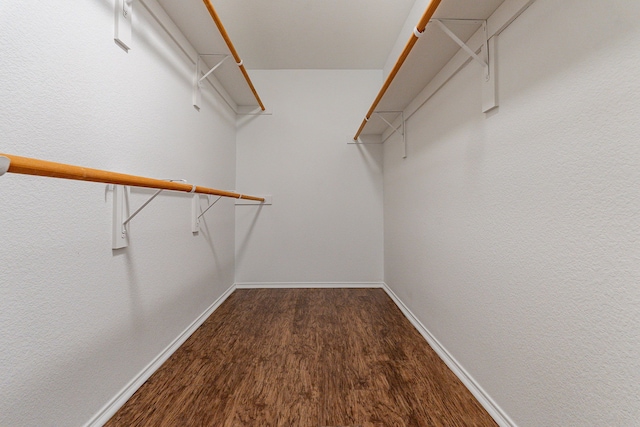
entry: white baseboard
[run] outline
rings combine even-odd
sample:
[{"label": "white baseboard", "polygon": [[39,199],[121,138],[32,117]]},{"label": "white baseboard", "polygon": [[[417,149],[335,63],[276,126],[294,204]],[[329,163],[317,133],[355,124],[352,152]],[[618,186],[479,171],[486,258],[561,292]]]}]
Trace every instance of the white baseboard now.
[{"label": "white baseboard", "polygon": [[389,287],[386,283],[383,283],[383,288],[389,296],[407,318],[425,339],[437,354],[469,390],[492,417],[500,427],[518,427],[515,423],[484,390],[466,370],[462,366],[431,333]]},{"label": "white baseboard", "polygon": [[283,289],[305,288],[305,289],[312,288],[383,288],[384,284],[383,282],[237,282],[234,286],[238,289],[254,289],[269,288],[276,289],[280,288]]},{"label": "white baseboard", "polygon": [[120,391],[83,426],[86,427],[101,427],[112,417],[149,378],[152,374],[158,370],[162,365],[204,322],[233,292],[237,288],[233,285],[228,289],[194,321],[171,343],[157,356]]}]

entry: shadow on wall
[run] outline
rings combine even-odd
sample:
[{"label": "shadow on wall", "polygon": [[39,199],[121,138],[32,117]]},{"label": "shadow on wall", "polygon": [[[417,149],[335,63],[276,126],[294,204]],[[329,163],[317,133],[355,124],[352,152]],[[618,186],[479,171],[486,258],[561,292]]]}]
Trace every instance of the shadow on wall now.
[{"label": "shadow on wall", "polygon": [[209,227],[209,224],[206,219],[206,214],[200,218],[200,230],[198,234],[205,240],[211,252],[215,266],[215,271],[220,271],[221,268],[220,263],[215,247],[213,240],[213,234]]},{"label": "shadow on wall", "polygon": [[382,144],[378,145],[370,145],[356,144],[358,152],[368,174],[372,181],[379,179],[383,168],[382,163],[382,151],[383,147]]},{"label": "shadow on wall", "polygon": [[[257,208],[253,217],[250,225],[241,240],[239,245],[236,249],[236,265],[240,264],[243,259],[253,231],[258,221],[259,216],[263,209],[264,205],[257,205]],[[246,208],[250,208],[247,205]]]},{"label": "shadow on wall", "polygon": [[[123,258],[127,276],[127,282],[129,285],[129,296],[131,319],[134,332],[144,329],[144,319],[148,317],[145,312],[145,308],[140,287],[139,275],[137,270],[135,261],[137,257],[132,254],[135,252],[135,241],[129,241],[129,247],[118,249],[112,249],[113,258]],[[200,220],[200,231],[197,235],[193,235],[194,238],[201,238],[205,240],[211,252],[214,265],[214,271],[222,271],[222,267],[213,241],[211,232],[205,215]],[[193,195],[171,191],[163,191],[158,197],[180,199],[183,204],[191,205],[190,199]],[[155,194],[156,190],[147,188],[131,187],[129,193],[148,197]],[[126,211],[127,215],[131,215],[136,210],[145,203],[138,200],[134,203],[130,204],[129,197],[125,196],[127,207]],[[111,185],[105,185],[105,203],[111,204],[112,199],[108,199],[108,193],[113,190]],[[134,227],[136,221],[144,221],[143,215],[143,211],[140,211],[139,216],[134,217],[131,223]],[[153,201],[143,209],[154,209]],[[184,228],[186,234],[188,218],[184,217],[185,224]],[[214,212],[207,212],[209,216]]]}]

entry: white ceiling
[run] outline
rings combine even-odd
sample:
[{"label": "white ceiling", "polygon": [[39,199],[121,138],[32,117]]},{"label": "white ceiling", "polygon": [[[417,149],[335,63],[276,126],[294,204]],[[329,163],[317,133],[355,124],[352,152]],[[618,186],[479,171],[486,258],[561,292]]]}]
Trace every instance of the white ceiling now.
[{"label": "white ceiling", "polygon": [[[415,0],[211,0],[228,32],[230,37],[248,69],[382,69],[389,53],[413,5]],[[199,0],[182,0],[187,1],[203,1]]]}]

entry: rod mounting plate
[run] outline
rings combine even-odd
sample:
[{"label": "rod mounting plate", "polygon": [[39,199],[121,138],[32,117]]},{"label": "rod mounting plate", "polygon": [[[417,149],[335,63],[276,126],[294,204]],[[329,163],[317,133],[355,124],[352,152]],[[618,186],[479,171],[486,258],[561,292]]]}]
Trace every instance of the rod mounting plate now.
[{"label": "rod mounting plate", "polygon": [[117,45],[121,47],[126,52],[130,51],[132,44],[132,0],[116,0],[115,5],[114,39]]},{"label": "rod mounting plate", "polygon": [[128,233],[128,226],[123,224],[124,220],[128,215],[127,209],[128,201],[128,188],[121,185],[113,185],[113,208],[112,231],[112,249],[121,249],[129,246]]},{"label": "rod mounting plate", "polygon": [[200,206],[199,195],[196,194],[192,196],[192,201],[191,230],[193,234],[198,234],[200,230],[200,219],[198,215],[200,211]]}]

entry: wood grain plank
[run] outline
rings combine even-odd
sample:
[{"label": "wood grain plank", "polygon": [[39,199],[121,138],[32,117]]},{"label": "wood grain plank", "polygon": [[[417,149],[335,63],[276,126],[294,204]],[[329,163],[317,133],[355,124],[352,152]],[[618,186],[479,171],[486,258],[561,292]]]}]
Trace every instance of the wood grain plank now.
[{"label": "wood grain plank", "polygon": [[448,368],[381,289],[255,289],[235,291],[109,421],[106,426],[280,426],[353,426],[369,427],[392,426],[496,426],[495,422]]}]

